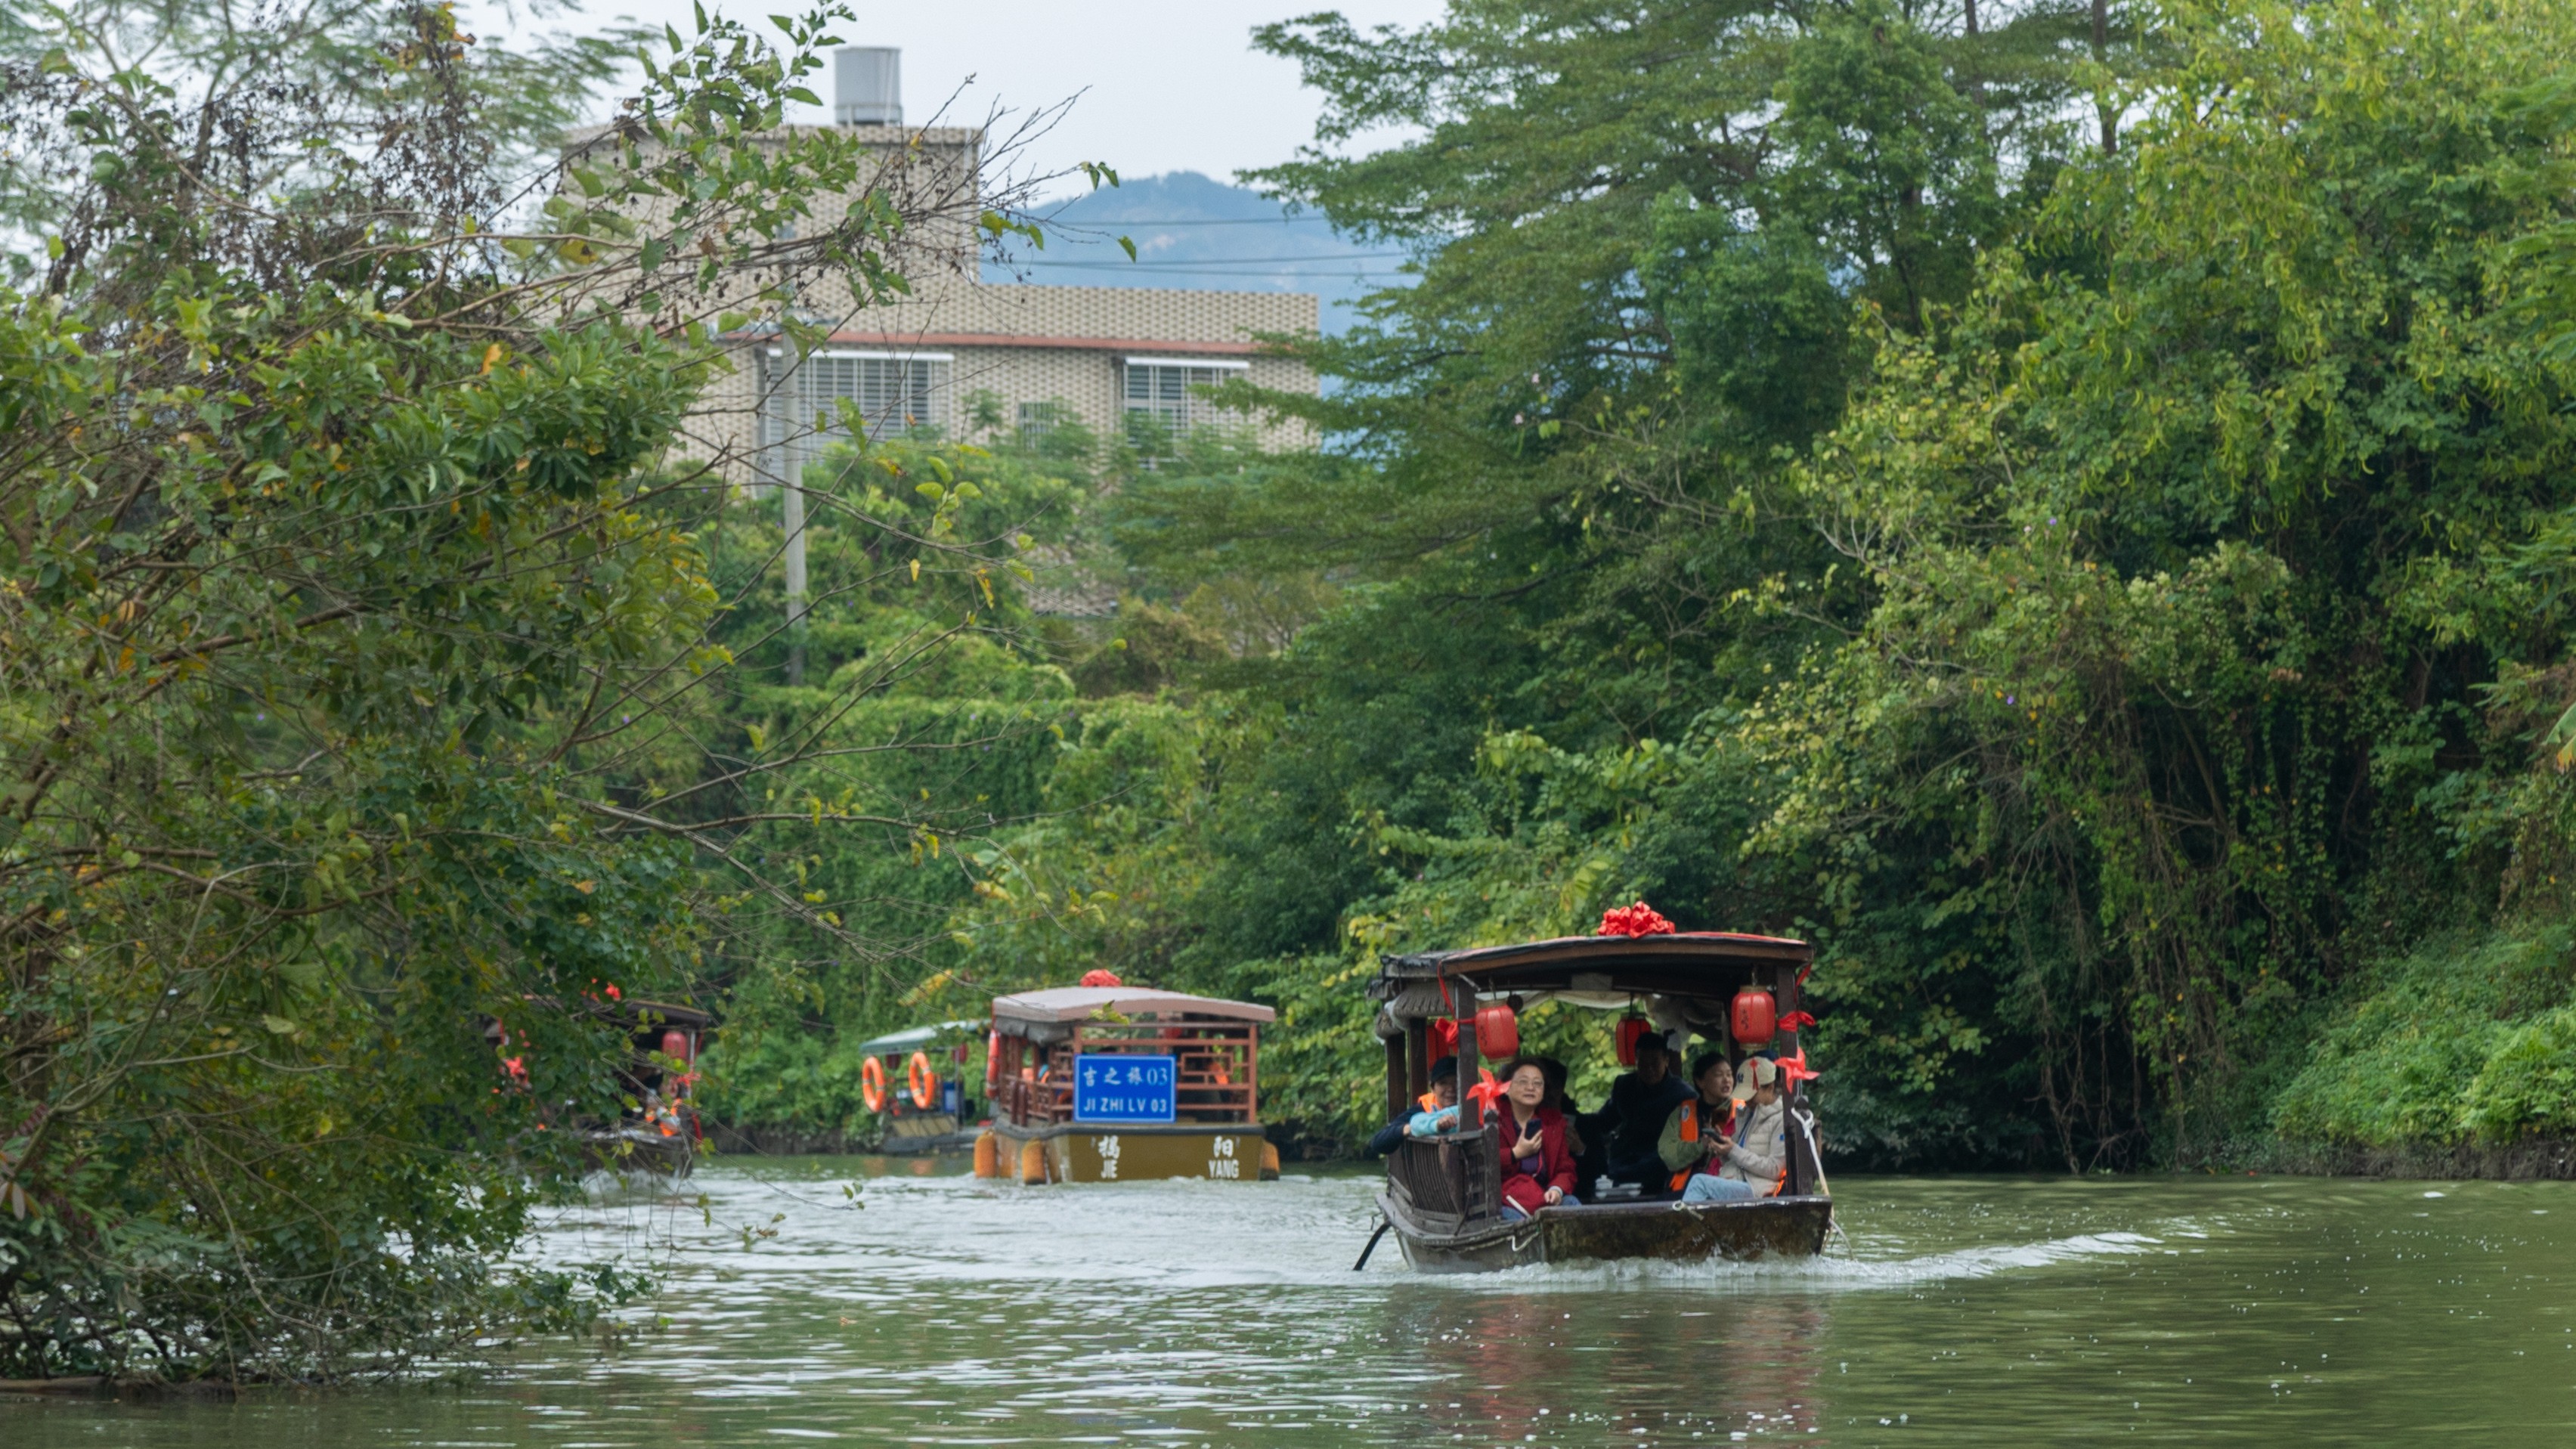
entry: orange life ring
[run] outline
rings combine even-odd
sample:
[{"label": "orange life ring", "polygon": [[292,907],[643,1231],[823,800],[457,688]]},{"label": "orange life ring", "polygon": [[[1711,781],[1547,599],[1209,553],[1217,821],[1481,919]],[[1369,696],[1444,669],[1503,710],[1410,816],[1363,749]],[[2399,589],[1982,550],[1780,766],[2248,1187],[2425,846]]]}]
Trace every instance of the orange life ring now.
[{"label": "orange life ring", "polygon": [[864,1060],[861,1073],[863,1102],[870,1112],[882,1111],[886,1105],[887,1099],[885,1071],[881,1060],[872,1055]]},{"label": "orange life ring", "polygon": [[934,1107],[938,1099],[938,1083],[930,1061],[925,1052],[917,1051],[911,1055],[907,1070],[907,1082],[913,1103],[919,1109],[927,1111]]}]

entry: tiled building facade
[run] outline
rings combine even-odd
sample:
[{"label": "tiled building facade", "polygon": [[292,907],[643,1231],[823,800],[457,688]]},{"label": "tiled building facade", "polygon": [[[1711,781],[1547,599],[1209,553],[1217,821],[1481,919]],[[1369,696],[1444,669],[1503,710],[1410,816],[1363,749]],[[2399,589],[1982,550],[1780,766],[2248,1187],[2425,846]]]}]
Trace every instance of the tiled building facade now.
[{"label": "tiled building facade", "polygon": [[[1275,390],[1313,392],[1317,382],[1305,364],[1266,350],[1256,337],[1314,333],[1319,299],[1311,294],[985,284],[980,276],[978,174],[984,134],[972,128],[904,128],[893,51],[842,51],[835,111],[843,130],[889,159],[877,183],[897,193],[920,218],[903,253],[890,258],[914,288],[910,296],[861,308],[841,281],[808,288],[795,309],[805,320],[829,328],[828,345],[800,361],[770,330],[756,329],[736,342],[734,369],[709,387],[691,424],[695,452],[725,460],[735,482],[753,486],[783,478],[837,437],[837,399],[852,399],[874,436],[933,434],[955,438],[981,434],[971,415],[975,402],[989,400],[1006,430],[1077,421],[1105,441],[1131,435],[1135,420],[1150,419],[1166,432],[1231,422],[1193,389],[1236,378]],[[1312,442],[1302,423],[1264,426],[1263,442],[1278,448]]]},{"label": "tiled building facade", "polygon": [[[927,432],[956,437],[970,432],[970,402],[988,393],[1005,428],[1039,427],[1065,415],[1110,440],[1144,417],[1171,431],[1226,421],[1195,388],[1240,378],[1267,389],[1313,392],[1316,380],[1303,363],[1265,351],[1255,335],[1312,334],[1317,323],[1317,298],[1309,294],[993,285],[948,274],[899,303],[846,313],[835,320],[828,345],[801,362],[775,341],[742,342],[735,371],[709,389],[700,430],[730,453],[760,452],[768,474],[831,441],[812,427],[838,397],[852,398],[877,437]],[[1301,428],[1269,427],[1265,443],[1293,447],[1308,440]]]}]

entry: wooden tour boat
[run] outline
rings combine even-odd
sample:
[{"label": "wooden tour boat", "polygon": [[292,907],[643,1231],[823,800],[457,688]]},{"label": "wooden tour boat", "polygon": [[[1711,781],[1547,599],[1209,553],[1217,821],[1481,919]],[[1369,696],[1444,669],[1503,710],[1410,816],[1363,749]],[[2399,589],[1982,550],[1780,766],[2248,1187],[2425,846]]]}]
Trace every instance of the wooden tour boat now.
[{"label": "wooden tour boat", "polygon": [[1100,1182],[1181,1178],[1246,1181],[1277,1176],[1277,1159],[1257,1114],[1258,1029],[1275,1017],[1270,1007],[1166,991],[1108,985],[1046,989],[999,997],[993,1002],[987,1080],[992,1114],[990,1131],[975,1144],[978,1176],[1012,1176],[1023,1182]]},{"label": "wooden tour boat", "polygon": [[[622,1096],[631,1104],[613,1120],[586,1118],[570,1123],[595,1167],[618,1172],[645,1172],[685,1178],[692,1170],[704,1135],[695,1104],[696,1062],[715,1019],[705,1011],[676,1003],[610,999],[584,1002],[582,1012],[621,1029],[629,1041],[628,1059],[615,1070]],[[498,1051],[507,1047],[510,1038],[500,1018],[480,1018],[481,1035]],[[505,1069],[524,1083],[514,1062],[504,1061]]]},{"label": "wooden tour boat", "polygon": [[[1631,1013],[1639,1032],[1662,1029],[1679,1044],[1695,1031],[1740,1062],[1752,1045],[1795,1054],[1799,988],[1813,960],[1809,944],[1791,939],[1724,933],[1671,933],[1560,938],[1519,945],[1386,957],[1369,993],[1383,1003],[1377,1025],[1386,1047],[1386,1098],[1390,1118],[1408,1113],[1427,1088],[1435,1021],[1455,1022],[1460,1082],[1479,1081],[1479,1003],[1514,1014],[1501,1020],[1516,1037],[1517,1011],[1542,1000]],[[1789,1173],[1777,1195],[1743,1202],[1683,1204],[1668,1194],[1647,1194],[1636,1200],[1550,1206],[1521,1221],[1503,1220],[1497,1127],[1479,1124],[1429,1140],[1407,1139],[1389,1156],[1379,1236],[1392,1229],[1408,1261],[1420,1271],[1451,1272],[1582,1261],[1743,1259],[1810,1256],[1821,1251],[1832,1224],[1831,1200],[1820,1162],[1815,1114],[1798,1083],[1788,1085]],[[1781,1028],[1750,1044],[1735,1040],[1731,1025],[1737,996],[1763,996],[1755,1020],[1777,1019]]]},{"label": "wooden tour boat", "polygon": [[971,1020],[955,1020],[883,1035],[861,1044],[858,1052],[871,1064],[862,1068],[863,1103],[880,1118],[879,1151],[901,1155],[929,1154],[970,1149],[978,1133],[960,1127],[974,1120],[975,1100],[966,1096],[962,1068],[969,1055],[967,1043],[982,1024]]}]

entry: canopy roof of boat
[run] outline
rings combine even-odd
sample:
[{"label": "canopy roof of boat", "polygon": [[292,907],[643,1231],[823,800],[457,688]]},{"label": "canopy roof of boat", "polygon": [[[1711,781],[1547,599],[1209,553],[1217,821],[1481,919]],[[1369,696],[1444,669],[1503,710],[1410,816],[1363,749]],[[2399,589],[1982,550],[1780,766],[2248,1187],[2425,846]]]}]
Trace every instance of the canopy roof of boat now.
[{"label": "canopy roof of boat", "polygon": [[1465,978],[1478,992],[1550,993],[1581,1001],[1590,996],[1605,1001],[1637,992],[1679,997],[1729,995],[1760,967],[1803,967],[1814,958],[1811,944],[1796,939],[1727,932],[1692,932],[1653,935],[1564,937],[1520,944],[1385,957],[1371,995],[1388,1000],[1413,983]]},{"label": "canopy roof of boat", "polygon": [[1185,1015],[1264,1023],[1274,1020],[1274,1009],[1256,1004],[1136,987],[1076,987],[1037,990],[995,998],[992,1011],[997,1028],[1010,1022],[1057,1023],[1082,1021],[1106,1009],[1128,1017],[1152,1015],[1159,1018]]},{"label": "canopy roof of boat", "polygon": [[913,1028],[881,1036],[862,1043],[857,1050],[863,1055],[878,1055],[907,1052],[925,1047],[942,1035],[981,1030],[983,1023],[975,1021],[960,1019]]}]

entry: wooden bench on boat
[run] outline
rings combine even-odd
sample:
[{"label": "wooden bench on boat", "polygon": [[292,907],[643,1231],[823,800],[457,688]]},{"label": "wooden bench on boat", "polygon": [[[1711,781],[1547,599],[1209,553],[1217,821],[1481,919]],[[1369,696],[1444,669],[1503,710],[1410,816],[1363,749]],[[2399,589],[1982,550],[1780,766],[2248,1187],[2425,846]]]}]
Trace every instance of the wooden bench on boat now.
[{"label": "wooden bench on boat", "polygon": [[[1257,1004],[1126,986],[1050,988],[999,997],[993,1001],[988,1082],[995,1144],[991,1172],[1032,1182],[1094,1182],[1173,1178],[1249,1181],[1276,1175],[1277,1165],[1258,1114],[1258,1032],[1276,1013]],[[1085,1109],[1115,1099],[1077,1091],[1084,1071],[1131,1071],[1142,1080],[1136,1099],[1168,1108],[1168,1114],[1130,1111],[1124,1100],[1113,1117]]]},{"label": "wooden bench on boat", "polygon": [[[1831,1200],[1820,1163],[1813,1106],[1793,1083],[1789,1090],[1790,1174],[1778,1195],[1744,1202],[1688,1204],[1669,1199],[1544,1207],[1526,1220],[1503,1219],[1498,1128],[1474,1124],[1430,1140],[1407,1139],[1389,1157],[1380,1208],[1410,1263],[1424,1271],[1482,1271],[1539,1263],[1640,1259],[1683,1261],[1809,1256],[1821,1250],[1831,1226]],[[1515,1010],[1548,999],[1601,1010],[1647,1008],[1655,1019],[1728,1043],[1728,1013],[1735,996],[1748,988],[1769,992],[1782,1019],[1794,1011],[1813,949],[1801,940],[1730,933],[1669,933],[1656,935],[1572,937],[1499,947],[1387,957],[1369,991],[1382,1004],[1377,1027],[1386,1044],[1386,1095],[1389,1118],[1405,1115],[1429,1085],[1432,1021],[1456,1021],[1459,1081],[1477,1082],[1480,1064],[1475,1021],[1479,1003],[1508,997]],[[1774,1036],[1781,1053],[1799,1050],[1793,1028]]]}]

